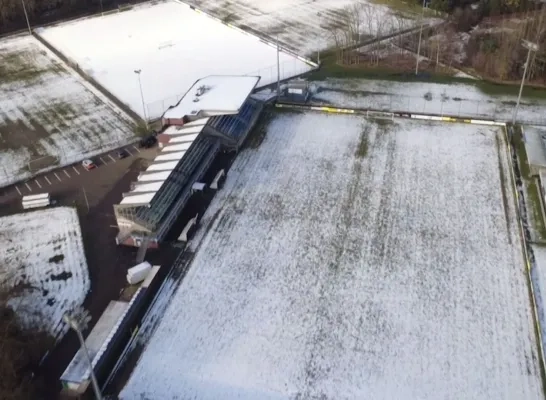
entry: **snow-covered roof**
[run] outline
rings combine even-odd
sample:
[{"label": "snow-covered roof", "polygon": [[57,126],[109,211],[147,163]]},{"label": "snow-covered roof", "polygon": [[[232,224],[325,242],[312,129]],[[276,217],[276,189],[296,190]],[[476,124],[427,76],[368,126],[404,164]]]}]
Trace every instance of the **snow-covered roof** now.
[{"label": "snow-covered roof", "polygon": [[254,76],[229,76],[213,75],[199,80],[192,86],[178,104],[165,112],[163,118],[168,119],[180,119],[186,116],[199,116],[204,117],[209,116],[231,114],[237,114],[240,108],[259,82],[260,77]]},{"label": "snow-covered roof", "polygon": [[[85,341],[91,360],[94,368],[103,351],[103,346],[107,344],[108,340],[118,328],[118,324],[128,307],[130,303],[117,301],[111,301],[104,312],[101,316]],[[89,369],[87,360],[81,348],[76,354],[64,372],[60,379],[65,382],[82,383],[89,379]]]},{"label": "snow-covered roof", "polygon": [[155,158],[151,165],[148,166],[146,170],[141,173],[137,179],[137,183],[130,192],[125,193],[120,205],[132,207],[144,206],[148,206],[162,186],[182,159],[188,150],[204,128],[208,118],[203,119],[186,124],[184,126],[168,127],[163,133],[173,138],[163,147],[161,151]]}]

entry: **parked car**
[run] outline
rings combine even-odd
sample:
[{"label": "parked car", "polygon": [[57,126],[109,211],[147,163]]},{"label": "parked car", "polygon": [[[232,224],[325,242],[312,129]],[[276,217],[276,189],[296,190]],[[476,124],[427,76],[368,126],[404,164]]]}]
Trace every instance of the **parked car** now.
[{"label": "parked car", "polygon": [[82,161],[82,166],[87,170],[91,170],[97,167],[97,166],[92,160],[88,159]]},{"label": "parked car", "polygon": [[129,156],[127,155],[129,155],[127,151],[123,150],[119,150],[117,153],[118,160],[119,159],[123,159],[127,157]]},{"label": "parked car", "polygon": [[140,142],[140,147],[145,148],[150,148],[154,146],[157,142],[157,140],[156,136],[152,135],[142,139]]}]

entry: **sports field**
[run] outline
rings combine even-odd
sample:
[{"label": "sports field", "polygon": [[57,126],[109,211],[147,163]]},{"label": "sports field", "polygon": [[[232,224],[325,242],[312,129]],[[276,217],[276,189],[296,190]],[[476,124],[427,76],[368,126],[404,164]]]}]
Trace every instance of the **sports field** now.
[{"label": "sports field", "polygon": [[544,395],[535,334],[503,132],[499,128],[402,120],[373,122],[358,116],[339,116],[305,113],[276,113],[268,124],[262,142],[252,138],[229,172],[225,187],[218,193],[202,221],[202,231],[191,246],[196,253],[187,275],[177,290],[123,392],[121,399],[173,399],[178,398],[223,399],[542,399]]},{"label": "sports field", "polygon": [[135,140],[135,123],[131,118],[112,104],[97,90],[73,71],[35,38],[27,35],[15,35],[0,40],[0,187],[25,179],[46,170],[80,161],[88,157],[117,148]]}]

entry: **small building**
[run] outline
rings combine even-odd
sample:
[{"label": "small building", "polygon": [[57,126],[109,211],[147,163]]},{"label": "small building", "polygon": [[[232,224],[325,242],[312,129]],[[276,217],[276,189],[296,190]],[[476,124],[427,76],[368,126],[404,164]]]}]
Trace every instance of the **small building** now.
[{"label": "small building", "polygon": [[[132,297],[130,302],[120,301],[111,301],[85,340],[95,374],[100,384],[109,376],[111,365],[116,362],[119,354],[131,337],[131,330],[137,327],[139,322],[137,317],[151,300],[160,281],[155,279],[160,267],[154,266],[144,281]],[[79,349],[60,378],[64,395],[78,397],[84,394],[91,387],[91,376],[88,361],[82,349]]]},{"label": "small building", "polygon": [[[117,322],[122,318],[130,303],[119,301],[111,301],[91,332],[85,341],[88,351],[90,355],[95,373],[98,372],[96,366],[110,338],[115,332]],[[73,395],[81,395],[86,392],[91,383],[91,377],[87,359],[82,349],[80,348],[60,378],[65,393]]]},{"label": "small building", "polygon": [[296,103],[306,103],[310,97],[310,93],[309,82],[301,80],[296,80],[288,82],[286,85],[284,85],[280,94],[279,101],[283,102]]}]

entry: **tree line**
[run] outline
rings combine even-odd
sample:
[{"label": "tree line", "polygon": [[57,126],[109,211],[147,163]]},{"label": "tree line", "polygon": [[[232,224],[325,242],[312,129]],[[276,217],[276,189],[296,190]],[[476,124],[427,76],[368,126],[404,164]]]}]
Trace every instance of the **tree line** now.
[{"label": "tree line", "polygon": [[[431,8],[437,10],[451,13],[458,9],[474,8],[475,10],[479,10],[480,16],[481,18],[521,12],[540,8],[540,2],[533,0],[482,0],[478,1],[474,0],[425,0],[426,5]],[[420,5],[422,4],[422,0],[413,0]]]},{"label": "tree line", "polygon": [[45,24],[57,21],[61,19],[82,16],[95,13],[114,9],[121,5],[125,5],[131,3],[137,3],[143,0],[35,0],[0,0],[0,33],[7,33],[26,28],[25,8],[31,25]]}]

